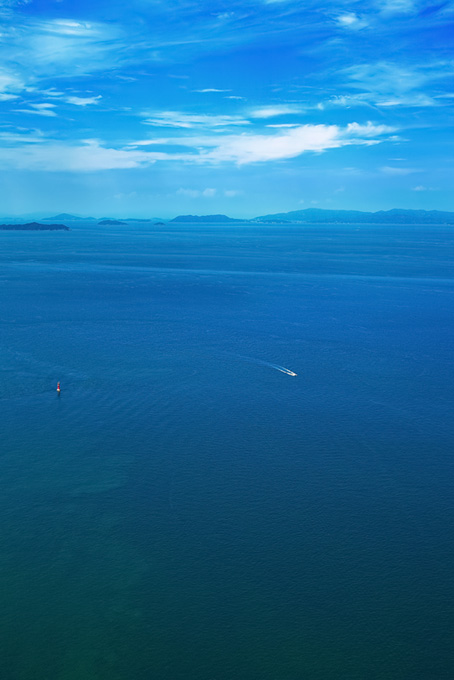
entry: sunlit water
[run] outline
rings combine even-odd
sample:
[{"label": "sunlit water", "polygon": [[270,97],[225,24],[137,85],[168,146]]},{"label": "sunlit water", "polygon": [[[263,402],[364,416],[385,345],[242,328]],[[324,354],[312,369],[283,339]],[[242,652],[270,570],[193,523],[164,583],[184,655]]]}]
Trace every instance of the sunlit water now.
[{"label": "sunlit water", "polygon": [[452,310],[452,229],[445,227],[181,226],[115,229],[73,224],[69,233],[0,233],[0,409],[0,563],[0,676],[2,680],[432,680],[454,678],[452,637],[454,580],[453,527]]}]

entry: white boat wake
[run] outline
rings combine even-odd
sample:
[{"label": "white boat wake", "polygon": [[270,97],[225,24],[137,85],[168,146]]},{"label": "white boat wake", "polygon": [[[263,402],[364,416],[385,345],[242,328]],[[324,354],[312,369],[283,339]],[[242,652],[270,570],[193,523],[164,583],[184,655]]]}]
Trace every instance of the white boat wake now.
[{"label": "white boat wake", "polygon": [[289,369],[286,368],[278,365],[267,362],[260,362],[276,370],[277,370],[291,376],[297,376],[297,373],[294,372]]},{"label": "white boat wake", "polygon": [[259,359],[242,355],[236,354],[237,357],[243,360],[260,365],[272,368],[285,374],[291,376],[296,377],[298,374],[285,367],[269,362]]}]

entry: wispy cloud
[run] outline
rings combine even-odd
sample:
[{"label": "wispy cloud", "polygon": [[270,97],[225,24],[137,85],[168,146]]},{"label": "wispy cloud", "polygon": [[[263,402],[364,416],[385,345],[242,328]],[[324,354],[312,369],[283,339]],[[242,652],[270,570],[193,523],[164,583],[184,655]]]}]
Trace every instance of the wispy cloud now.
[{"label": "wispy cloud", "polygon": [[41,90],[37,88],[29,87],[27,87],[27,91],[30,92],[35,92],[43,97],[49,97],[58,98],[63,96],[64,94],[65,93],[54,88],[50,88]]},{"label": "wispy cloud", "polygon": [[205,88],[203,89],[199,89],[193,90],[194,92],[199,93],[223,93],[231,91],[227,89],[211,88]]},{"label": "wispy cloud", "polygon": [[376,139],[384,135],[389,135],[396,131],[395,128],[382,124],[377,125],[369,121],[365,124],[359,124],[355,122],[348,124],[345,129],[345,136],[358,139],[362,138],[366,140],[369,139]]},{"label": "wispy cloud", "polygon": [[103,97],[100,95],[89,97],[69,96],[65,98],[67,102],[76,106],[80,106],[84,107],[90,105],[99,103],[99,100]]},{"label": "wispy cloud", "polygon": [[32,107],[29,109],[16,109],[16,111],[23,113],[35,114],[47,117],[56,117],[57,115],[54,109],[56,105],[52,103],[32,103],[28,106]]},{"label": "wispy cloud", "polygon": [[363,17],[361,17],[356,14],[352,12],[347,12],[337,16],[337,21],[338,25],[344,28],[352,30],[360,30],[369,26],[369,22]]},{"label": "wispy cloud", "polygon": [[235,12],[231,12],[225,11],[227,12],[221,12],[217,14],[216,13],[216,18],[220,21],[226,21],[234,17],[235,16]]},{"label": "wispy cloud", "polygon": [[114,194],[114,199],[121,201],[126,200],[133,198],[135,199],[138,195],[136,191],[132,191],[127,193],[121,192]]},{"label": "wispy cloud", "polygon": [[418,8],[418,3],[413,0],[378,0],[377,5],[378,9],[382,12],[386,14],[404,14],[415,13]]},{"label": "wispy cloud", "polygon": [[383,166],[380,171],[388,175],[403,176],[413,174],[421,171],[416,168],[401,167],[387,166]]},{"label": "wispy cloud", "polygon": [[0,131],[0,146],[6,147],[10,145],[15,147],[30,144],[41,144],[45,139],[44,134],[38,129],[30,129],[20,130],[20,129],[13,132],[9,130],[4,130]]},{"label": "wispy cloud", "polygon": [[65,69],[69,69],[72,75],[102,68],[113,63],[118,60],[119,54],[115,52],[115,46],[121,34],[118,27],[99,22],[85,22],[53,19],[36,21],[23,28],[24,32],[28,29],[29,48],[35,61],[35,68],[58,72],[65,74]]},{"label": "wispy cloud", "polygon": [[[353,95],[353,99],[364,102],[368,101],[377,105],[387,107],[398,106],[421,107],[435,106],[437,103],[435,98],[426,90],[429,85],[433,86],[454,74],[454,62],[446,61],[431,62],[417,65],[404,65],[383,61],[373,63],[353,65],[343,70],[341,74],[347,77],[350,86],[363,91],[360,95]],[[347,97],[345,101],[352,101],[352,97]],[[421,91],[424,87],[426,91]]]},{"label": "wispy cloud", "polygon": [[0,91],[7,91],[13,94],[34,86],[41,78],[73,76],[92,73],[121,62],[125,47],[122,42],[122,30],[117,26],[101,22],[85,22],[66,19],[44,19],[29,17],[18,22],[13,20],[4,24],[3,31],[3,42],[0,46],[0,57],[4,65],[0,73]]},{"label": "wispy cloud", "polygon": [[202,190],[194,189],[183,188],[179,188],[176,193],[180,196],[191,198],[212,198],[216,196],[217,192],[216,188],[206,188]]},{"label": "wispy cloud", "polygon": [[404,66],[391,62],[381,61],[376,63],[356,64],[345,69],[343,72],[349,79],[351,84],[362,89],[368,89],[382,95],[398,94],[406,93],[413,90],[421,85],[427,80],[427,76],[420,70],[418,70],[411,66],[403,67]]},{"label": "wispy cloud", "polygon": [[227,136],[222,141],[217,143],[212,151],[206,153],[205,159],[215,162],[223,162],[228,161],[240,164],[278,160],[293,158],[308,152],[320,152],[348,145],[367,145],[379,143],[382,135],[389,133],[393,130],[385,126],[377,126],[375,139],[373,133],[374,125],[361,126],[355,123],[343,128],[333,125],[304,125],[271,135],[248,134]]},{"label": "wispy cloud", "polygon": [[191,162],[217,164],[224,163],[235,163],[239,165],[288,159],[309,152],[321,152],[349,145],[374,145],[384,141],[395,129],[385,125],[375,125],[370,122],[364,125],[352,123],[344,127],[333,125],[304,125],[267,134],[251,133],[179,137],[175,138],[158,138],[136,142],[132,147],[164,146],[192,147],[192,153],[185,156],[178,153],[178,159]]},{"label": "wispy cloud", "polygon": [[260,119],[265,119],[280,116],[291,114],[295,114],[300,112],[301,108],[295,105],[281,104],[283,105],[275,105],[265,106],[253,109],[249,111],[249,116],[253,118]]},{"label": "wispy cloud", "polygon": [[0,95],[3,100],[17,98],[19,92],[23,91],[25,85],[24,80],[10,69],[4,68],[0,68]]},{"label": "wispy cloud", "polygon": [[[108,170],[140,168],[156,162],[173,162],[218,165],[226,163],[241,165],[260,162],[281,161],[309,152],[318,153],[349,145],[371,145],[384,141],[392,129],[385,126],[363,125],[353,123],[345,127],[321,125],[307,125],[266,135],[255,134],[219,135],[209,135],[200,137],[158,138],[151,140],[142,140],[121,148],[114,148],[99,140],[85,140],[72,144],[44,138],[38,144],[20,143],[14,146],[4,143],[0,155],[0,167],[44,171],[90,172]],[[213,195],[213,189],[207,187],[202,194],[207,198]]]},{"label": "wispy cloud", "polygon": [[97,140],[87,140],[72,145],[49,140],[44,143],[32,146],[26,145],[2,148],[0,156],[0,167],[5,168],[12,167],[16,169],[23,170],[54,172],[64,171],[73,172],[90,172],[119,169],[131,169],[154,163],[159,154],[150,154],[137,150],[108,148]]},{"label": "wispy cloud", "polygon": [[146,112],[141,115],[147,116],[143,122],[145,124],[160,127],[185,128],[194,128],[198,127],[209,128],[244,125],[248,125],[249,121],[239,116],[219,115],[195,114],[186,113],[174,111],[166,111],[162,112],[152,113]]}]

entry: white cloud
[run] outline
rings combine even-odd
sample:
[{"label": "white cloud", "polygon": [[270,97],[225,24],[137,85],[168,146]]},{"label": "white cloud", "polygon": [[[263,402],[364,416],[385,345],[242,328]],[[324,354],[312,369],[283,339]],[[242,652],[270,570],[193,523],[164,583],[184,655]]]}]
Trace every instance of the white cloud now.
[{"label": "white cloud", "polygon": [[236,14],[233,12],[223,12],[218,14],[217,13],[216,17],[218,20],[223,21],[227,20],[233,17]]},{"label": "white cloud", "polygon": [[66,101],[71,104],[84,107],[91,104],[97,104],[102,97],[101,95],[96,95],[98,96],[86,97],[70,96],[66,98]]},{"label": "white cloud", "polygon": [[230,198],[232,198],[243,194],[243,192],[239,190],[224,190],[224,196]]},{"label": "white cloud", "polygon": [[33,92],[34,91],[38,91],[41,96],[50,97],[54,97],[58,98],[63,96],[64,94],[63,92],[59,91],[54,88],[50,88],[45,90],[35,90],[35,88],[27,88],[27,91]]},{"label": "white cloud", "polygon": [[395,128],[383,124],[379,125],[376,125],[369,121],[365,125],[356,123],[356,122],[348,124],[345,131],[347,136],[369,138],[375,138],[379,136],[385,135],[395,131]]},{"label": "white cloud", "polygon": [[29,105],[38,110],[46,110],[46,109],[50,110],[56,107],[57,106],[53,103],[49,102],[44,102],[40,103],[33,103]]},{"label": "white cloud", "polygon": [[123,200],[127,199],[136,198],[137,196],[137,192],[135,191],[131,191],[133,192],[126,193],[120,192],[114,195],[115,200]]},{"label": "white cloud", "polygon": [[396,97],[389,99],[376,100],[376,104],[383,107],[407,106],[412,107],[431,107],[437,105],[433,98],[423,93],[412,93],[411,95]]},{"label": "white cloud", "polygon": [[377,4],[380,11],[386,14],[405,14],[412,13],[417,11],[417,4],[412,0],[379,0]]},{"label": "white cloud", "polygon": [[185,188],[181,188],[176,191],[177,195],[178,195],[190,198],[201,198],[199,197],[211,198],[215,196],[217,192],[217,190],[213,188],[206,188],[203,190],[191,189]]},{"label": "white cloud", "polygon": [[292,128],[299,127],[299,124],[297,123],[284,123],[280,124],[269,124],[265,126],[268,128]]},{"label": "white cloud", "polygon": [[333,99],[332,103],[344,104],[355,103],[372,104],[385,107],[405,106],[414,107],[428,107],[437,105],[437,98],[426,89],[432,84],[452,76],[454,72],[454,62],[447,61],[429,62],[425,64],[413,65],[404,65],[383,61],[365,64],[358,64],[343,70],[342,74],[348,77],[350,86],[363,91],[362,93]]},{"label": "white cloud", "polygon": [[146,113],[141,114],[148,117],[143,122],[148,125],[159,127],[186,128],[203,127],[212,128],[229,126],[234,125],[248,125],[249,121],[237,116],[221,115],[190,114],[174,111],[166,111],[157,113]]},{"label": "white cloud", "polygon": [[180,196],[192,198],[196,198],[200,197],[200,192],[199,190],[183,188],[179,188],[176,192],[176,194]]},{"label": "white cloud", "polygon": [[341,27],[353,30],[361,30],[369,25],[367,21],[362,17],[358,17],[354,12],[347,12],[349,13],[342,14],[337,17],[337,22]]},{"label": "white cloud", "polygon": [[417,185],[419,186],[412,187],[412,191],[419,192],[432,191],[436,191],[439,189],[432,187],[427,187],[423,185]]},{"label": "white cloud", "polygon": [[28,109],[16,109],[16,111],[24,113],[34,114],[49,117],[56,117],[57,115],[53,109],[55,108],[55,104],[51,103],[32,103],[28,105],[32,108]]},{"label": "white cloud", "polygon": [[422,85],[427,79],[426,75],[413,67],[406,67],[390,62],[381,61],[380,62],[365,64],[358,64],[348,68],[343,71],[348,77],[352,84],[363,89],[369,89],[382,95],[407,93]]},{"label": "white cloud", "polygon": [[265,119],[278,116],[290,114],[295,114],[300,112],[300,108],[296,106],[290,105],[278,105],[274,106],[267,106],[251,110],[249,114],[252,118],[261,119]]},{"label": "white cloud", "polygon": [[54,34],[70,35],[91,34],[96,29],[93,24],[85,22],[81,22],[73,20],[59,19],[54,19],[52,20],[40,22],[41,30],[44,32],[48,32]]},{"label": "white cloud", "polygon": [[320,152],[348,145],[365,145],[378,144],[384,136],[392,132],[393,128],[384,125],[374,126],[371,122],[364,126],[353,123],[345,128],[341,128],[335,125],[305,125],[268,135],[253,134],[229,135],[222,137],[186,138],[183,143],[201,149],[194,160],[213,163],[232,162],[239,164],[280,160],[292,158],[308,152]]},{"label": "white cloud", "polygon": [[45,139],[43,133],[39,130],[33,129],[31,130],[21,130],[13,132],[5,131],[0,132],[0,144],[19,146],[23,144],[33,143],[32,144],[42,143]]},{"label": "white cloud", "polygon": [[[122,58],[122,43],[123,35],[121,29],[114,23],[86,22],[58,19],[40,19],[30,17],[26,19],[21,16],[20,20],[7,24],[4,28],[5,39],[0,47],[0,58],[5,67],[21,74],[15,77],[17,90],[22,90],[29,86],[33,86],[41,77],[84,75],[107,67],[111,67],[120,62]],[[0,72],[0,92],[2,78]]]},{"label": "white cloud", "polygon": [[0,68],[0,98],[3,100],[17,98],[19,92],[23,91],[25,85],[23,79],[15,74],[15,73],[4,68]]},{"label": "white cloud", "polygon": [[420,170],[416,168],[395,167],[391,166],[385,166],[380,169],[384,174],[399,176],[399,175],[403,176],[415,173],[420,172]]},{"label": "white cloud", "polygon": [[[0,166],[41,171],[57,171],[86,172],[124,168],[138,168],[159,161],[218,165],[224,163],[235,163],[239,165],[258,162],[277,161],[293,158],[308,152],[321,152],[350,145],[366,145],[377,144],[389,138],[393,128],[382,125],[352,123],[345,127],[321,125],[306,125],[296,128],[280,130],[271,134],[233,134],[159,138],[137,141],[125,148],[110,148],[98,140],[85,140],[72,145],[46,139],[36,146],[19,144],[15,147],[4,146],[0,154]],[[199,195],[209,198],[215,195],[216,189],[206,188]],[[187,195],[192,197],[197,190],[181,188]],[[169,147],[166,151],[153,151],[152,146]],[[388,170],[384,167],[383,172],[393,173],[394,169]],[[175,146],[180,147],[180,152],[175,152]],[[399,167],[397,174],[404,174]]]},{"label": "white cloud", "polygon": [[205,88],[203,89],[199,89],[193,90],[193,92],[198,93],[222,93],[231,91],[227,89],[209,88]]},{"label": "white cloud", "polygon": [[0,168],[13,167],[20,170],[87,172],[117,169],[135,168],[154,162],[158,156],[135,150],[130,150],[107,148],[96,140],[87,140],[76,145],[70,145],[53,141],[34,146],[22,146],[14,148],[3,147],[0,154]]}]

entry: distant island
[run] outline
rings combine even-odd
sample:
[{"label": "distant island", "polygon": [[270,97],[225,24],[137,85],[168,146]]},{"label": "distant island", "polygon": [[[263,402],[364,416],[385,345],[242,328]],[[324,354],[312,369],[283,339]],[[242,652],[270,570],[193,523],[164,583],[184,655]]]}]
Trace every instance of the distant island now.
[{"label": "distant island", "polygon": [[255,218],[255,222],[279,223],[292,222],[333,224],[331,223],[352,224],[454,224],[454,212],[395,209],[387,211],[369,212],[342,210],[312,209],[294,211],[267,215]]},{"label": "distant island", "polygon": [[240,222],[275,224],[302,223],[317,224],[398,224],[418,225],[454,224],[454,212],[396,209],[386,211],[368,212],[349,210],[335,210],[310,208],[283,213],[270,214],[247,220],[236,219],[220,214],[199,216],[195,215],[181,215],[171,219],[169,223],[242,223]]},{"label": "distant island", "polygon": [[207,215],[203,216],[193,215],[181,215],[174,218],[169,222],[189,222],[193,223],[198,222],[223,223],[244,222],[245,220],[231,218],[225,215],[219,214],[212,215]]},{"label": "distant island", "polygon": [[49,221],[53,222],[68,221],[98,222],[98,224],[125,224],[128,222],[149,223],[149,222],[161,220],[162,219],[157,217],[141,218],[134,218],[130,217],[124,218],[117,218],[103,217],[99,218],[91,217],[84,217],[67,213],[60,213],[60,214],[49,217],[42,218],[43,221]]},{"label": "distant island", "polygon": [[20,224],[0,224],[0,230],[27,231],[58,231],[56,230],[71,231],[67,226],[60,224],[42,224],[35,222]]},{"label": "distant island", "polygon": [[105,226],[115,226],[124,225],[127,223],[126,222],[118,220],[112,219],[104,219],[100,221],[99,220],[98,225]]},{"label": "distant island", "polygon": [[[197,223],[216,224],[238,224],[242,223],[283,225],[291,223],[302,224],[331,224],[422,225],[454,225],[454,212],[431,210],[394,209],[386,211],[369,212],[353,210],[341,210],[309,208],[281,213],[268,214],[249,219],[233,218],[223,214],[195,215],[179,215],[171,219],[164,219],[155,217],[145,218],[123,218],[119,219],[104,217],[98,218],[77,216],[66,213],[62,213],[53,217],[41,218],[47,222],[58,223],[66,221],[96,222],[101,226],[128,226],[128,223],[159,224]],[[2,219],[17,219],[8,217]]]},{"label": "distant island", "polygon": [[54,221],[52,220],[59,221],[95,221],[95,218],[89,217],[81,217],[66,213],[62,213],[55,216],[41,218],[45,221]]}]

